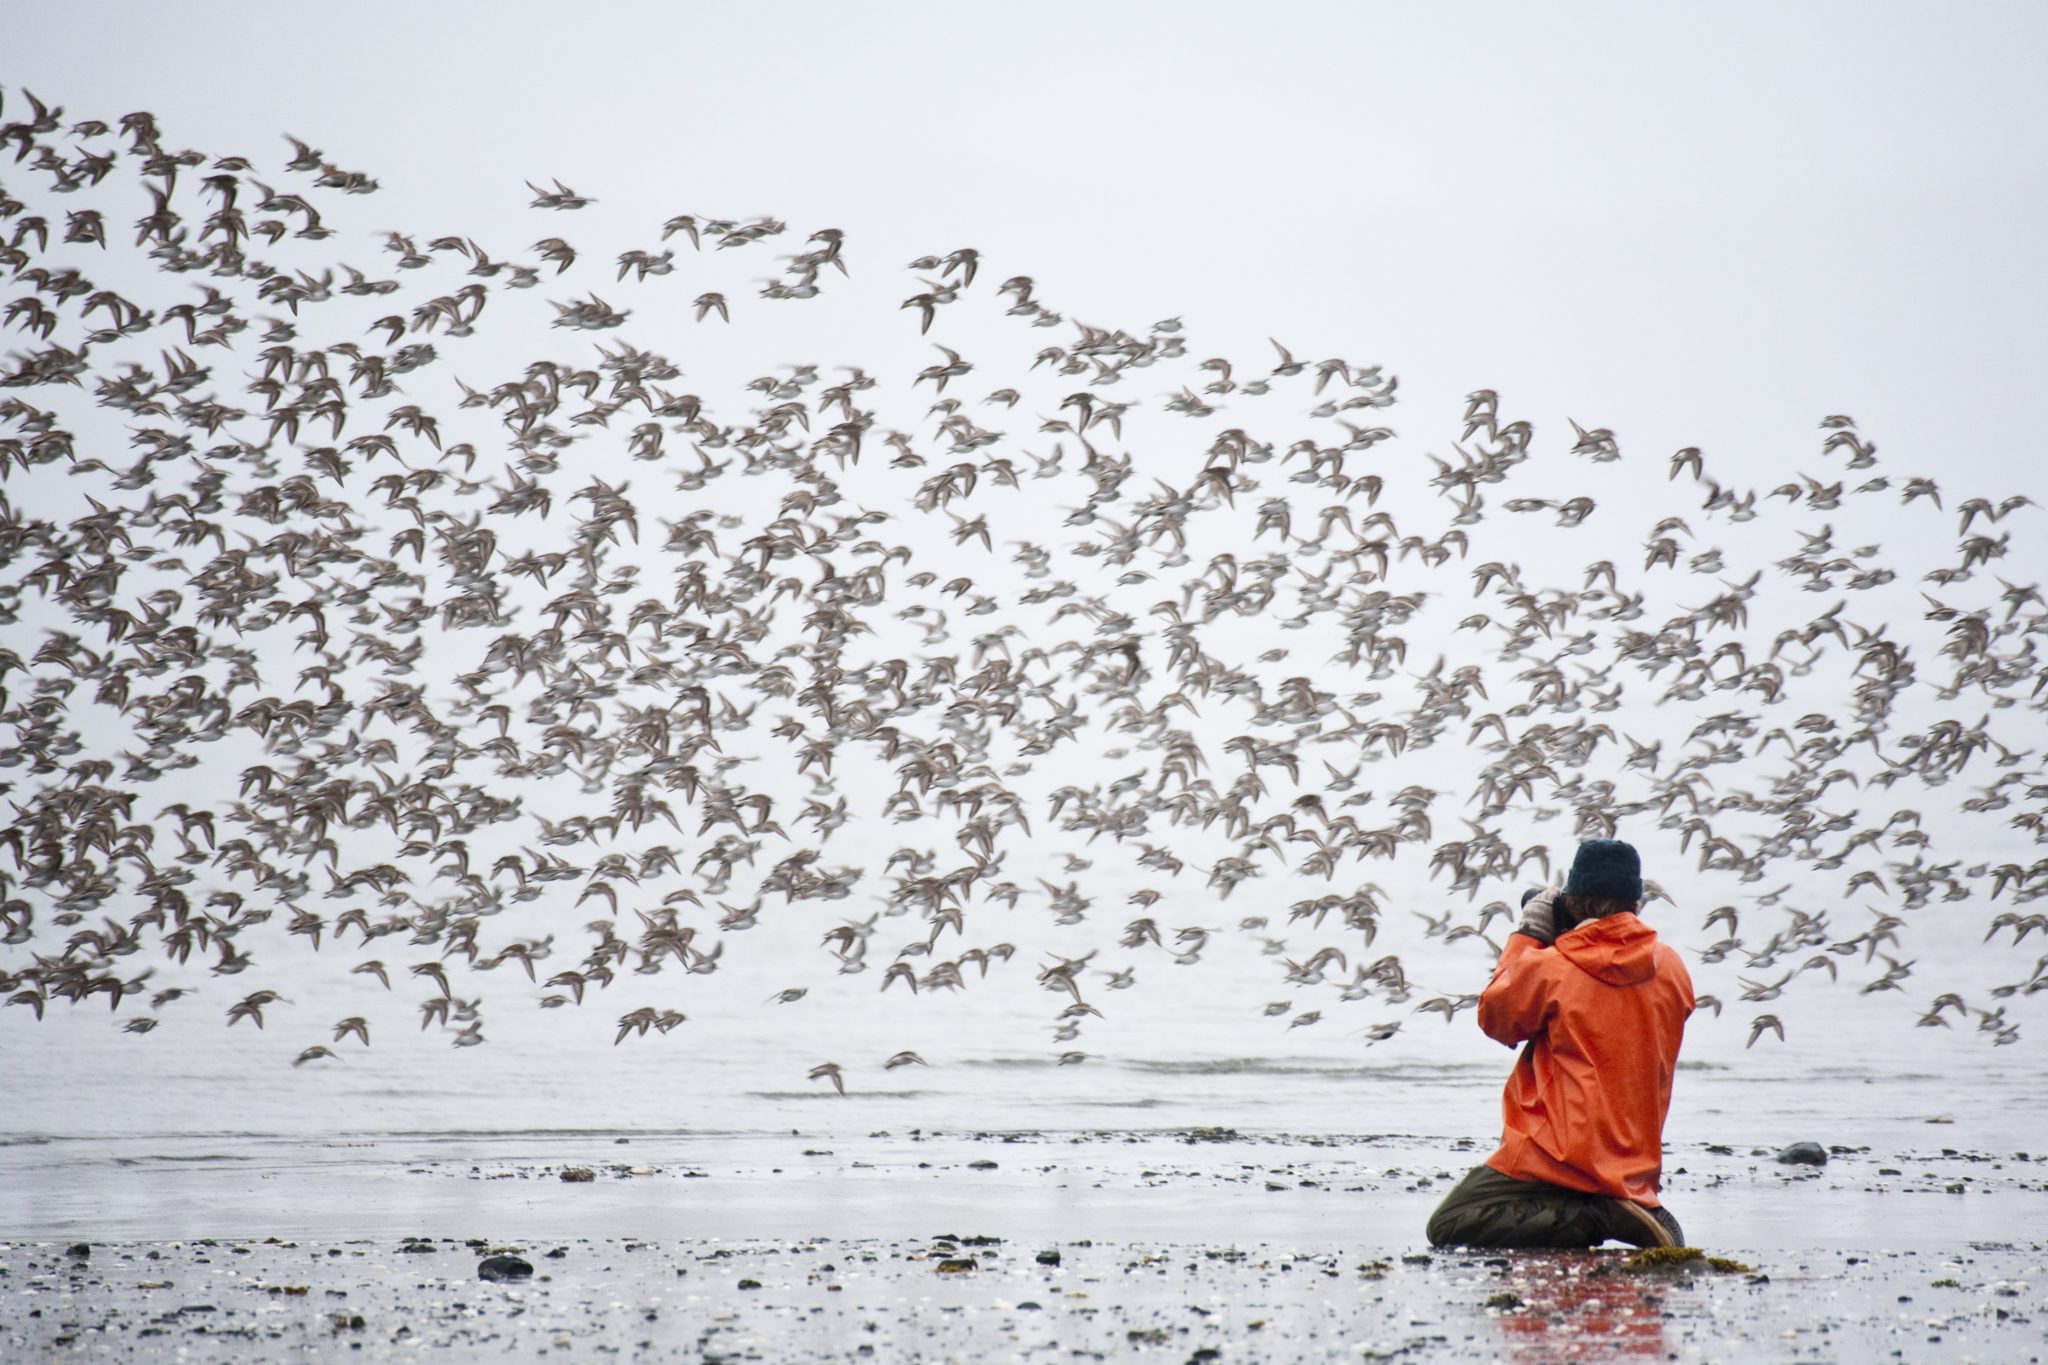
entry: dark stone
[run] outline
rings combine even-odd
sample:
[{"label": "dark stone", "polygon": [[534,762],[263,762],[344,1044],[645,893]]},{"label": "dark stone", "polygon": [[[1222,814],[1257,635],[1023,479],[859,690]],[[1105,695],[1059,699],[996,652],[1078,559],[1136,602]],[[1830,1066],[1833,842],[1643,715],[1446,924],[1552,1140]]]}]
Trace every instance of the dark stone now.
[{"label": "dark stone", "polygon": [[500,1281],[524,1279],[533,1276],[534,1267],[521,1257],[501,1254],[486,1257],[479,1263],[477,1273],[479,1278],[488,1281]]},{"label": "dark stone", "polygon": [[91,1254],[91,1248],[89,1244],[82,1242],[70,1245],[67,1249],[66,1256],[77,1259],[88,1259]]},{"label": "dark stone", "polygon": [[1783,1164],[1823,1166],[1829,1161],[1828,1150],[1815,1142],[1796,1142],[1781,1149],[1776,1155],[1776,1160]]},{"label": "dark stone", "polygon": [[1062,1262],[1062,1253],[1056,1249],[1040,1250],[1036,1255],[1036,1260],[1038,1264],[1050,1266],[1059,1266]]},{"label": "dark stone", "polygon": [[763,1287],[760,1282],[749,1278],[742,1278],[737,1283],[737,1288],[741,1290],[757,1290]]}]

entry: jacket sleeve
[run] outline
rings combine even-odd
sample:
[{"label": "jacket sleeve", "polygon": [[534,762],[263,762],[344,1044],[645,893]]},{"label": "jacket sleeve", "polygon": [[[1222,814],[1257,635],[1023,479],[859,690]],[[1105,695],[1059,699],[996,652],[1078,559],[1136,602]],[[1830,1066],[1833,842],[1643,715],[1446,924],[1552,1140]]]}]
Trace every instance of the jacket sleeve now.
[{"label": "jacket sleeve", "polygon": [[1525,934],[1511,934],[1496,966],[1494,976],[1480,996],[1477,1012],[1480,1029],[1489,1037],[1507,1046],[1517,1046],[1543,1029],[1553,1002],[1548,966],[1552,951]]}]

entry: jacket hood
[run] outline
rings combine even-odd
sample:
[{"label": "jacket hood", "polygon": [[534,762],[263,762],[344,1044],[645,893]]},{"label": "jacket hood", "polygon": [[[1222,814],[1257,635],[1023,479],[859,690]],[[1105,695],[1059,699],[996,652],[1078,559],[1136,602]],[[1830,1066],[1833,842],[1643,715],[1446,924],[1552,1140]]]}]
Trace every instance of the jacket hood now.
[{"label": "jacket hood", "polygon": [[1617,986],[1635,985],[1654,977],[1657,934],[1634,913],[1622,912],[1587,922],[1558,937],[1553,947],[1573,965],[1606,984]]}]

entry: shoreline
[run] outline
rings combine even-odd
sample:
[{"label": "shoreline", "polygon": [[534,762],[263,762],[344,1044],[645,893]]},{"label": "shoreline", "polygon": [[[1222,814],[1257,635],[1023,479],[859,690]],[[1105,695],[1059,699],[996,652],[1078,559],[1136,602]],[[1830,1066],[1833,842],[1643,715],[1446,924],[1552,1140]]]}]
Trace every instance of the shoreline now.
[{"label": "shoreline", "polygon": [[[1221,1129],[738,1134],[432,1134],[328,1140],[218,1137],[22,1140],[0,1148],[0,1236],[11,1240],[372,1239],[424,1233],[562,1240],[627,1235],[666,1240],[922,1235],[936,1225],[969,1224],[1006,1239],[1213,1241],[1223,1228],[1240,1238],[1277,1241],[1307,1237],[1384,1253],[1419,1249],[1428,1213],[1451,1185],[1492,1150],[1490,1144],[1408,1135],[1250,1133]],[[1699,1246],[1786,1250],[1875,1248],[1956,1253],[2048,1224],[2048,1155],[1935,1146],[1949,1131],[1935,1130],[1930,1145],[1834,1146],[1824,1166],[1784,1164],[1772,1146],[1680,1143],[1667,1148],[1664,1195]],[[572,1167],[591,1171],[590,1182],[565,1184],[559,1176]]]}]

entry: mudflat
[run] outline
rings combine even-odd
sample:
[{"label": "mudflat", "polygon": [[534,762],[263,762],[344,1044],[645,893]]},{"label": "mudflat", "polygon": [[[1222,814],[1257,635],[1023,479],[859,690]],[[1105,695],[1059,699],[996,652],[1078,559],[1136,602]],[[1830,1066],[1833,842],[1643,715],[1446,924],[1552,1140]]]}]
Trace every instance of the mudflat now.
[{"label": "mudflat", "polygon": [[[2038,1360],[2043,1342],[2048,1170],[2030,1154],[1924,1147],[1824,1149],[1825,1164],[1779,1160],[1780,1150],[1715,1144],[1673,1151],[1669,1195],[1698,1250],[1641,1256],[1632,1249],[1507,1254],[1426,1248],[1419,1233],[1430,1206],[1482,1149],[1399,1135],[1306,1136],[1195,1131],[809,1134],[716,1139],[540,1134],[490,1153],[354,1152],[345,1164],[272,1148],[138,1167],[99,1190],[29,1208],[13,1179],[6,1225],[52,1235],[0,1242],[0,1354],[9,1359],[525,1359],[557,1354],[655,1360],[1365,1359]],[[159,1228],[222,1230],[173,1240],[137,1234],[136,1217]],[[47,1149],[9,1148],[0,1165],[48,1163]]]},{"label": "mudflat", "polygon": [[[588,1241],[546,1246],[438,1239],[323,1244],[293,1241],[0,1245],[0,1338],[10,1359],[397,1360],[615,1356],[635,1360],[1057,1360],[1144,1357],[1190,1361],[1312,1358],[1381,1360],[1754,1359],[2030,1361],[2042,1358],[2042,1243],[1949,1252],[1818,1252],[1740,1260],[1702,1255],[1661,1263],[1624,1249],[1503,1255],[1452,1251],[1373,1256],[1322,1243],[1011,1242],[984,1234],[952,1233],[913,1239]],[[525,1277],[484,1279],[486,1260],[533,1268]]]}]

